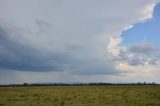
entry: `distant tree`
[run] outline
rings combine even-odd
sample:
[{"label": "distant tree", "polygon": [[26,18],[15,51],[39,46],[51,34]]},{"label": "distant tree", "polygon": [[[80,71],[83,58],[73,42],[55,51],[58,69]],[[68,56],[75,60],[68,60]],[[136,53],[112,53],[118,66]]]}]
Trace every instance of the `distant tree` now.
[{"label": "distant tree", "polygon": [[154,82],[152,82],[152,85],[156,85],[156,83]]},{"label": "distant tree", "polygon": [[28,83],[25,83],[22,85],[27,86],[28,86]]},{"label": "distant tree", "polygon": [[137,85],[141,85],[141,83],[139,82],[137,82]]}]

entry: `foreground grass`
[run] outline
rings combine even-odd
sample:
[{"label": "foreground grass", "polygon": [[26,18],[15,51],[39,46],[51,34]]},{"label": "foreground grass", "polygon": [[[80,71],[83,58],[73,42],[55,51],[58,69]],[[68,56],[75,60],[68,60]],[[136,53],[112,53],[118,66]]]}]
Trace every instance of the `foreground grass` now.
[{"label": "foreground grass", "polygon": [[58,86],[38,87],[1,87],[0,90],[0,106],[160,106],[160,86],[158,85],[129,85],[122,86],[114,85],[112,86]]}]

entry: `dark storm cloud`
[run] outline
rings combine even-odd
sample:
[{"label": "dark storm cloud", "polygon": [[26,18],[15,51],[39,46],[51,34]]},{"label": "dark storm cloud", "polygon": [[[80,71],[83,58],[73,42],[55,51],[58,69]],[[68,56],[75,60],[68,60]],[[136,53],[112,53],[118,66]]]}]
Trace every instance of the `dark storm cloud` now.
[{"label": "dark storm cloud", "polygon": [[[136,8],[138,7],[142,7],[149,3],[150,0],[142,0],[143,2],[123,0],[125,1],[116,1],[110,0],[108,1],[104,0],[101,2],[97,2],[97,0],[82,1],[78,1],[72,0],[59,2],[59,1],[44,0],[34,1],[24,1],[18,0],[13,2],[9,1],[4,1],[0,3],[5,6],[0,6],[0,11],[2,18],[1,22],[3,22],[3,18],[7,22],[11,22],[11,26],[13,25],[17,26],[12,28],[8,27],[0,27],[1,32],[0,53],[0,68],[9,70],[45,72],[48,71],[63,71],[69,74],[94,75],[102,74],[100,75],[108,75],[120,73],[115,68],[114,62],[109,62],[110,58],[106,50],[107,43],[108,45],[109,36],[114,36],[118,35],[121,30],[127,25],[137,20],[142,15],[137,15],[136,12],[143,8]],[[2,26],[6,24],[4,23],[0,25]]]},{"label": "dark storm cloud", "polygon": [[[17,38],[21,40],[14,39],[14,35],[22,34],[24,33],[16,33],[11,31],[10,28],[0,26],[0,30],[0,69],[5,70],[25,71],[41,72],[48,71],[67,71],[71,73],[72,74],[91,75],[98,74],[116,74],[116,71],[111,64],[106,61],[101,61],[101,62],[96,60],[91,57],[85,57],[84,53],[79,53],[83,51],[81,46],[79,46],[73,43],[68,44],[64,51],[62,52],[52,51],[47,51],[39,50],[35,48],[28,44],[24,43],[23,39]],[[37,26],[43,26],[41,25],[37,24],[39,25]],[[80,58],[78,55],[80,55],[81,54]],[[44,23],[43,21],[43,25],[44,27]],[[43,30],[42,28],[40,31]]]},{"label": "dark storm cloud", "polygon": [[29,46],[23,44],[15,40],[10,37],[10,34],[12,34],[12,32],[9,32],[9,30],[2,27],[0,27],[0,68],[3,69],[15,70],[28,71],[58,71],[62,70],[63,66],[62,66],[58,63],[61,63],[62,65],[63,61],[64,63],[67,56],[66,57],[63,53],[61,57],[61,54],[54,54],[51,58],[46,55],[48,54],[45,54],[46,56],[39,51],[36,50]]}]

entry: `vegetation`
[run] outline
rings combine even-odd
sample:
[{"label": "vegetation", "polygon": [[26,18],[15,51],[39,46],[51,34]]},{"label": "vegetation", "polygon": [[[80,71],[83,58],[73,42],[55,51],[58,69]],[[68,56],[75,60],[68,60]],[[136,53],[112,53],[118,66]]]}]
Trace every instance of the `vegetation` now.
[{"label": "vegetation", "polygon": [[99,86],[97,85],[93,86],[89,86],[83,85],[85,86],[33,86],[13,87],[0,87],[0,106],[160,106],[160,85],[111,85]]}]

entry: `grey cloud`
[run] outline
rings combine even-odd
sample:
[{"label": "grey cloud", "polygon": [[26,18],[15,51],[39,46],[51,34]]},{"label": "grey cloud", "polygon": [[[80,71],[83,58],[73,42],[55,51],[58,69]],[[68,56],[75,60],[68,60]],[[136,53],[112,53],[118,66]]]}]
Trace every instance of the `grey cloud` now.
[{"label": "grey cloud", "polygon": [[[102,57],[103,59],[97,58],[101,60],[96,60],[96,58],[92,56],[94,54],[88,54],[88,51],[93,49],[85,48],[87,49],[81,48],[84,46],[76,45],[76,42],[70,42],[65,45],[64,44],[65,48],[62,53],[62,51],[56,51],[56,49],[52,51],[43,51],[43,46],[40,50],[35,47],[32,45],[23,42],[24,39],[19,38],[19,40],[15,39],[11,39],[14,38],[9,36],[14,36],[20,34],[24,34],[24,32],[22,33],[17,33],[13,32],[6,27],[1,27],[0,30],[0,35],[1,39],[0,46],[1,44],[0,51],[0,66],[1,70],[6,70],[27,71],[41,72],[48,71],[68,71],[68,73],[73,74],[91,75],[98,74],[116,74],[116,70],[113,68],[113,64],[111,67],[111,63],[107,63],[107,61],[102,61],[107,57]],[[26,31],[25,34],[27,34]],[[15,35],[10,35],[13,34]]]},{"label": "grey cloud", "polygon": [[148,42],[141,42],[143,43],[139,43],[131,45],[131,47],[129,47],[129,49],[131,52],[140,53],[145,53],[143,54],[151,53],[155,51],[156,51],[156,47],[152,44]]},{"label": "grey cloud", "polygon": [[52,27],[52,25],[45,21],[40,19],[36,19],[38,20],[35,20],[35,22],[38,28],[40,33],[46,32],[47,34],[48,29],[51,29]]},{"label": "grey cloud", "polygon": [[58,62],[64,61],[66,59],[61,57],[61,54],[54,54],[54,57],[52,57],[52,63],[50,63],[50,59],[46,56],[43,56],[48,54],[44,54],[36,50],[29,46],[23,44],[14,40],[9,37],[12,32],[8,32],[10,31],[1,27],[0,30],[0,52],[0,68],[3,69],[17,70],[30,71],[57,71],[61,70],[60,67],[62,68],[62,66],[59,66]]},{"label": "grey cloud", "polygon": [[[0,12],[1,16],[0,21],[0,71],[5,70],[19,71],[18,73],[24,71],[36,72],[36,74],[39,72],[55,71],[57,72],[61,71],[65,73],[77,75],[116,75],[120,73],[115,69],[114,62],[110,62],[109,56],[106,52],[106,45],[108,42],[108,36],[118,34],[125,26],[130,24],[140,18],[141,15],[136,15],[146,4],[153,3],[149,0],[142,0],[140,3],[139,0],[130,1],[126,0],[121,1],[113,0],[103,0],[100,2],[96,0],[81,0],[77,1],[73,0],[66,1],[62,0],[39,0],[37,3],[37,0],[28,1],[24,0],[16,0],[12,1],[6,0],[4,1],[0,1]],[[4,20],[8,22],[10,27],[1,27],[1,26],[5,26]],[[122,60],[129,58],[123,55],[123,58],[118,57]],[[59,80],[62,78],[56,78]]]},{"label": "grey cloud", "polygon": [[86,63],[82,63],[78,65],[74,71],[71,71],[71,74],[76,75],[105,75],[106,72],[107,74],[108,75],[114,75],[118,74],[117,70],[114,68],[113,64],[109,63],[105,61],[97,62],[93,60],[93,62]]},{"label": "grey cloud", "polygon": [[132,53],[131,52],[127,50],[123,51],[125,50],[120,50],[120,51],[119,55],[114,58],[114,61],[125,62],[126,62],[131,65],[134,66],[143,65],[145,60],[141,59],[139,54],[135,54],[137,55],[133,54],[135,55],[131,57],[128,56]]},{"label": "grey cloud", "polygon": [[[35,72],[44,71],[66,71],[72,74],[80,73],[84,75],[86,74],[90,75],[99,74],[115,74],[119,72],[114,69],[113,63],[108,63],[108,57],[103,55],[107,54],[105,48],[106,42],[102,39],[106,38],[106,35],[101,36],[102,33],[106,24],[113,25],[108,19],[108,14],[113,13],[106,8],[113,8],[109,5],[104,3],[89,2],[85,2],[77,1],[79,2],[72,1],[76,5],[72,5],[71,0],[70,2],[64,2],[59,4],[59,2],[46,2],[40,1],[38,11],[35,7],[36,3],[31,3],[31,8],[34,8],[33,12],[28,12],[24,13],[26,7],[21,7],[20,5],[21,10],[17,10],[17,7],[15,10],[7,9],[12,12],[6,14],[11,17],[14,16],[10,14],[14,13],[15,18],[13,18],[15,23],[17,23],[13,25],[17,27],[13,27],[11,31],[8,27],[2,28],[8,34],[1,34],[6,37],[2,39],[6,44],[1,43],[4,48],[0,51],[7,52],[6,59],[0,62],[1,63],[0,67],[4,69],[16,70],[23,71],[37,71]],[[15,57],[8,57],[9,53]],[[0,55],[4,58],[4,53]],[[13,3],[13,7],[17,4]],[[43,9],[44,5],[47,8]],[[21,14],[21,18],[20,18],[19,14]],[[102,16],[106,14],[107,16]]]},{"label": "grey cloud", "polygon": [[[143,49],[137,52],[133,51],[129,48],[130,49],[124,50],[121,49],[119,55],[113,58],[112,61],[121,62],[125,62],[132,66],[144,65],[146,63],[153,65],[157,65],[158,60],[159,62],[160,57],[158,57],[159,53],[159,51],[154,51],[157,49],[153,50],[148,50],[148,48],[146,52],[146,47],[144,51]],[[137,49],[137,46],[136,48],[133,49]],[[139,48],[139,45],[138,47]]]},{"label": "grey cloud", "polygon": [[144,65],[144,61],[138,58],[139,57],[135,57],[130,59],[126,62],[129,64],[133,66]]}]

